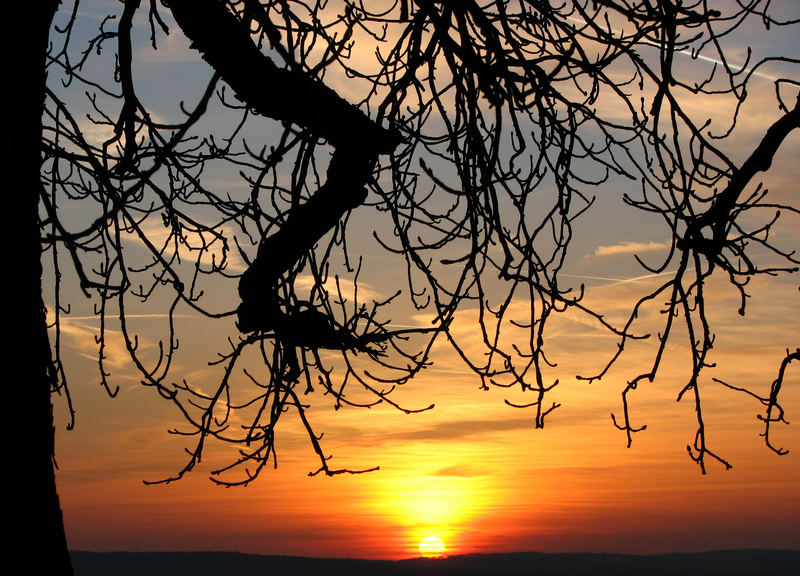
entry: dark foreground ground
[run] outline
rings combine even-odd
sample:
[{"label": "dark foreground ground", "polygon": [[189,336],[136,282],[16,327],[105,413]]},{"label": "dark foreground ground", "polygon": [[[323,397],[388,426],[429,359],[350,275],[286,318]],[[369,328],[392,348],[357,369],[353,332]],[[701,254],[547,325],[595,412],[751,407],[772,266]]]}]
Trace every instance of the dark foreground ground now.
[{"label": "dark foreground ground", "polygon": [[751,575],[770,576],[800,576],[800,551],[760,550],[735,550],[700,553],[654,555],[650,556],[612,554],[562,554],[522,553],[455,556],[437,560],[413,559],[398,561],[379,561],[348,559],[326,559],[251,555],[232,552],[119,552],[99,553],[72,551],[75,576],[262,576],[306,575],[323,576],[342,574],[350,576],[370,575],[387,576],[413,575],[472,576],[492,575],[573,576],[632,576],[636,575],[725,576]]}]

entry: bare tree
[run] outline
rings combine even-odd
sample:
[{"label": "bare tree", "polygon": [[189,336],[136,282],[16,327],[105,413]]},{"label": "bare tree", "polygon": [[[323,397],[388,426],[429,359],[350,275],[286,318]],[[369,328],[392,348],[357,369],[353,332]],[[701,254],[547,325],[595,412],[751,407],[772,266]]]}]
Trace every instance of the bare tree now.
[{"label": "bare tree", "polygon": [[[193,469],[210,439],[238,447],[238,457],[211,473],[213,482],[246,485],[275,460],[275,426],[286,413],[300,419],[325,475],[363,471],[333,468],[306,413],[317,389],[340,405],[396,404],[390,393],[427,367],[434,342],[444,338],[484,385],[529,390],[536,428],[559,406],[544,398],[557,384],[545,347],[548,320],[567,310],[588,316],[618,339],[618,352],[589,380],[602,378],[638,334],[636,320],[645,307],[660,308],[664,316],[649,367],[629,380],[617,426],[631,438],[645,427],[632,424],[628,401],[632,391],[657,377],[667,343],[684,338],[693,366],[678,397],[693,396],[698,426],[688,451],[704,473],[707,457],[730,465],[707,444],[700,392],[714,342],[703,291],[711,276],[724,276],[740,293],[744,315],[748,279],[798,271],[793,248],[776,245],[770,234],[779,216],[798,217],[798,207],[774,204],[757,182],[789,133],[800,125],[796,76],[774,80],[775,104],[782,114],[743,163],[725,151],[735,139],[740,110],[759,71],[776,61],[789,70],[800,61],[787,55],[730,63],[724,43],[745,25],[794,26],[799,21],[774,19],[759,0],[715,7],[702,0],[433,1],[170,0],[162,4],[125,0],[85,45],[74,45],[79,3],[51,32],[41,153],[38,226],[44,258],[54,277],[49,298],[53,360],[43,361],[52,390],[68,394],[59,329],[70,278],[97,306],[99,374],[109,393],[115,393],[104,364],[110,319],[118,319],[126,349],[143,382],[175,405],[188,422],[189,460],[167,483]],[[669,248],[662,262],[642,267],[665,276],[663,283],[636,303],[627,322],[617,327],[584,303],[583,287],[571,287],[561,273],[578,218],[593,204],[593,188],[615,178],[639,182],[641,193],[624,199],[631,206],[662,218]],[[171,33],[167,13],[209,65],[207,84],[177,119],[161,120],[141,99],[134,72],[134,21],[145,19],[154,49]],[[369,210],[392,223],[373,237],[406,268],[410,303],[431,316],[429,327],[395,329],[387,314],[402,292],[382,301],[362,301],[357,286],[363,263],[349,239],[351,216]],[[174,317],[186,309],[232,328],[229,348],[216,359],[223,373],[214,391],[202,391],[172,373],[178,342]],[[160,305],[169,320],[155,357],[141,350],[129,310]],[[768,396],[749,391],[763,404],[766,442],[773,422],[785,422],[778,394],[797,351],[788,352]],[[686,105],[701,94],[734,103],[725,129],[693,117]],[[484,353],[474,356],[451,328],[458,310],[474,309]],[[239,194],[209,185],[207,175],[219,170],[238,174],[247,192]],[[347,101],[331,87],[330,77],[347,78],[362,94]],[[86,91],[90,113],[83,119],[65,90]],[[206,293],[228,289],[230,306],[212,309]],[[231,120],[223,134],[209,129],[207,119],[217,113]],[[267,126],[277,135],[265,142],[251,126]],[[93,63],[113,61],[108,76],[97,73]],[[248,367],[246,357],[258,358],[259,373]],[[523,330],[525,338],[511,341],[505,335]],[[105,137],[92,138],[86,121]]]}]

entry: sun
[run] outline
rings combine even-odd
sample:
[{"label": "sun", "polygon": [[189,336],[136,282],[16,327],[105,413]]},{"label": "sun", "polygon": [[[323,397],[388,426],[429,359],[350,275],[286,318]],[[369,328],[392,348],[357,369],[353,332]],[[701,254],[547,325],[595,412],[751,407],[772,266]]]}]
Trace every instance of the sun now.
[{"label": "sun", "polygon": [[421,555],[426,558],[430,558],[443,557],[445,550],[445,545],[442,539],[437,536],[426,536],[421,541],[418,548]]}]

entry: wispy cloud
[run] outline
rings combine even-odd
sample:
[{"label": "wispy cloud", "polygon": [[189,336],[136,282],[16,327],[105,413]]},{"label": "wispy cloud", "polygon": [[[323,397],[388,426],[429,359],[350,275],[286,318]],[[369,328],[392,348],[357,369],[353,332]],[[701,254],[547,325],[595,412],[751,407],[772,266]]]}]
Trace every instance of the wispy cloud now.
[{"label": "wispy cloud", "polygon": [[[125,318],[130,319],[134,318],[139,319],[151,318],[154,319],[165,319],[171,316],[166,313],[151,313],[149,314],[125,314]],[[59,320],[63,324],[65,322],[83,320],[98,320],[100,316],[96,315],[77,316],[71,315],[61,315]],[[177,313],[171,315],[174,318],[200,318],[200,314],[189,314]],[[54,319],[50,311],[54,308],[52,305],[48,307],[48,322],[51,323]]]},{"label": "wispy cloud", "polygon": [[529,430],[533,428],[533,418],[511,418],[499,421],[494,418],[441,422],[429,427],[414,431],[402,432],[391,435],[390,439],[407,441],[418,440],[431,441],[452,440],[490,433],[513,430]]},{"label": "wispy cloud", "polygon": [[[236,231],[231,225],[223,225],[214,227],[214,232],[220,236],[208,231],[197,231],[184,226],[180,231],[180,235],[176,235],[173,229],[165,226],[159,218],[153,217],[140,226],[141,231],[152,244],[159,248],[170,245],[168,255],[175,251],[183,262],[195,263],[198,259],[202,269],[210,269],[212,264],[217,265],[224,260],[226,264],[226,271],[230,273],[242,273],[247,267],[237,250],[230,248],[233,239],[236,235]],[[129,239],[133,242],[144,247],[144,241],[137,234],[130,234]],[[230,240],[227,251],[221,237]]]},{"label": "wispy cloud", "polygon": [[[380,291],[369,283],[361,281],[356,282],[351,279],[336,276],[327,278],[322,287],[330,294],[331,298],[338,300],[340,296],[347,301],[352,302],[355,300],[357,294],[359,303],[368,302],[374,300],[379,300],[383,297]],[[295,288],[303,290],[309,290],[315,286],[315,280],[313,276],[306,274],[297,277],[295,281]],[[420,326],[412,326],[416,328]]]},{"label": "wispy cloud", "polygon": [[664,250],[668,249],[668,244],[656,242],[634,242],[624,241],[613,245],[598,246],[595,250],[593,255],[599,257],[613,256],[627,254],[631,254]]},{"label": "wispy cloud", "polygon": [[434,476],[472,478],[486,476],[486,472],[480,470],[474,466],[464,465],[453,465],[438,470],[433,473]]}]

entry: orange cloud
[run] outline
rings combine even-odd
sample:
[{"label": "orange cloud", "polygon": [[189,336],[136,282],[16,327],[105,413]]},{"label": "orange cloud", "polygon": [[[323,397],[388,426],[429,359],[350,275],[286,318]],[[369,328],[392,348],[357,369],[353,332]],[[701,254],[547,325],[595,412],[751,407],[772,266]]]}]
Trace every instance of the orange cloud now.
[{"label": "orange cloud", "polygon": [[601,245],[596,248],[593,255],[599,257],[614,256],[626,254],[635,254],[645,252],[650,252],[666,250],[670,247],[667,243],[653,242],[641,242],[624,241],[611,245]]}]

